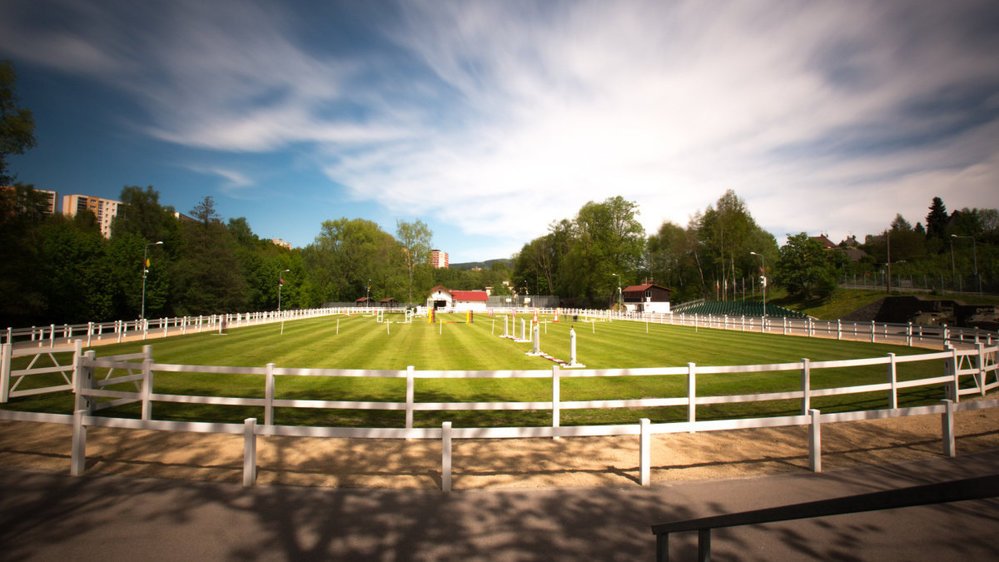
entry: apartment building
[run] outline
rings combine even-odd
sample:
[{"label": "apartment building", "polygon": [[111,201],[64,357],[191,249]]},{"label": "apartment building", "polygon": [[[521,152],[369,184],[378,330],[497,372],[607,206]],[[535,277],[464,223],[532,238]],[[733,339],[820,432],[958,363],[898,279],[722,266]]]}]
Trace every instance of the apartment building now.
[{"label": "apartment building", "polygon": [[85,195],[74,194],[62,196],[62,211],[65,216],[73,217],[80,213],[89,211],[95,215],[102,235],[106,238],[111,238],[111,224],[118,212],[120,201]]},{"label": "apartment building", "polygon": [[430,262],[432,267],[436,269],[447,269],[449,266],[448,253],[437,249],[432,249],[430,253]]}]

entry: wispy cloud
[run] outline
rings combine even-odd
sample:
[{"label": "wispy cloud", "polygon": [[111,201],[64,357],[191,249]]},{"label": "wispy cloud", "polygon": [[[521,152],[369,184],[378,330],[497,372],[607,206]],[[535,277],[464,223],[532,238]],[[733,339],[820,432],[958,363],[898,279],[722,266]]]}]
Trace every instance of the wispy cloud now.
[{"label": "wispy cloud", "polygon": [[[943,195],[949,206],[998,206],[999,148],[999,48],[999,8],[987,0],[887,2],[851,2],[385,2],[370,10],[358,8],[348,26],[327,13],[282,5],[218,2],[61,4],[58,16],[40,16],[17,1],[0,8],[0,35],[11,38],[2,49],[39,64],[95,77],[131,93],[148,114],[141,128],[155,138],[212,153],[305,151],[337,188],[403,216],[429,215],[485,237],[512,251],[585,203],[619,194],[638,202],[648,231],[668,219],[682,224],[731,187],[746,200],[757,219],[774,233],[821,230],[837,236],[880,230],[897,211],[920,221],[933,195]],[[244,188],[240,176],[230,176],[229,189]]]}]

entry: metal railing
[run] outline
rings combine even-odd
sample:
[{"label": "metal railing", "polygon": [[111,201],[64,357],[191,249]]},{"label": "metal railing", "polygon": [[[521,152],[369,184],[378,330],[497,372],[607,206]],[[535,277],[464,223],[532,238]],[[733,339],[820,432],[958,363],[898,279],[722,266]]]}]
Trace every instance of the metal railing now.
[{"label": "metal railing", "polygon": [[698,531],[698,561],[711,560],[711,531],[716,529],[855,513],[937,504],[941,503],[999,497],[999,474],[877,492],[859,494],[850,496],[686,520],[653,525],[652,533],[656,535],[656,562],[669,562],[669,538],[672,533],[691,531]]}]

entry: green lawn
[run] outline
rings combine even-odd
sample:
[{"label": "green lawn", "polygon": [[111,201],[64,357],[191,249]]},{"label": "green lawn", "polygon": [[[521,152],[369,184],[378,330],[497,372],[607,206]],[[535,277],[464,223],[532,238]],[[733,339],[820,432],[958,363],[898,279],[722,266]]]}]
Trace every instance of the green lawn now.
[{"label": "green lawn", "polygon": [[[391,324],[377,323],[373,316],[337,316],[286,323],[283,336],[277,324],[234,329],[226,335],[204,333],[151,341],[155,363],[261,367],[272,361],[277,367],[402,370],[411,365],[420,370],[552,370],[551,361],[526,355],[531,345],[499,337],[503,332],[503,316],[477,315],[473,324],[466,324],[463,315],[441,315],[443,323],[431,325],[419,318],[411,324],[400,323],[401,315],[388,315]],[[617,321],[613,322],[575,322],[578,361],[593,369],[684,366],[689,362],[707,366],[796,362],[806,357],[814,361],[920,353],[926,350],[885,345]],[[417,379],[416,402],[550,401],[550,379]],[[405,380],[349,377],[277,377],[277,398],[403,402],[405,398]],[[686,396],[686,378],[677,376],[631,377],[571,377],[571,371],[562,370],[561,397],[562,401]],[[155,373],[155,393],[256,397],[264,396],[263,376]],[[788,391],[800,388],[798,371],[698,376],[698,395],[716,395]],[[297,409],[277,409],[274,422],[284,424],[402,427],[403,412]],[[448,412],[416,412],[417,426],[437,426],[449,419],[459,426],[549,425],[551,412]],[[686,407],[641,409],[562,410],[562,424],[631,423],[645,416],[657,422],[686,420]],[[154,418],[163,419],[240,421],[249,416],[263,417],[260,408],[155,403]],[[800,400],[698,407],[699,419],[800,413]],[[886,366],[812,371],[812,389],[885,382]],[[886,393],[813,399],[813,407],[834,411],[887,406]],[[570,324],[564,316],[561,323],[546,323],[541,336],[541,350],[568,361]],[[63,393],[12,400],[8,408],[69,413],[73,397]],[[943,361],[899,365],[901,380],[943,373]],[[942,387],[912,390],[900,395],[902,405],[935,402],[944,396]],[[141,351],[142,342],[96,347],[98,357]],[[108,415],[137,416],[137,404],[108,411]]]}]

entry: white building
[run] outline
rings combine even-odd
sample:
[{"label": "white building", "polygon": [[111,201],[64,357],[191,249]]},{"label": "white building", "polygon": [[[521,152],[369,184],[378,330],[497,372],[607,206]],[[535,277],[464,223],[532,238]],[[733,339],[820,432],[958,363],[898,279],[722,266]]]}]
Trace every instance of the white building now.
[{"label": "white building", "polygon": [[460,312],[468,311],[479,312],[486,312],[489,295],[484,291],[451,290],[439,285],[432,289],[431,295],[427,298],[426,305],[429,310],[445,309]]}]

